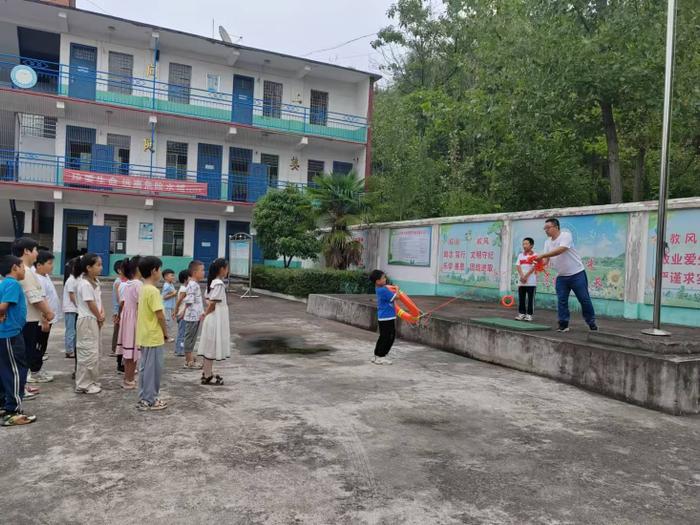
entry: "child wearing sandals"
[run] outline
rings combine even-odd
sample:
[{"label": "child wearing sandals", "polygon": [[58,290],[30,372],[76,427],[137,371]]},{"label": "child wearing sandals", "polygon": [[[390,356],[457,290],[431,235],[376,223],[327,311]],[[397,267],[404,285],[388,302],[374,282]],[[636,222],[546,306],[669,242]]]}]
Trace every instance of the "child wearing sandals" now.
[{"label": "child wearing sandals", "polygon": [[218,258],[210,265],[207,282],[207,293],[208,305],[204,317],[199,345],[198,354],[204,357],[204,362],[201,380],[202,385],[223,385],[223,378],[219,375],[213,375],[213,361],[221,361],[230,357],[230,339],[229,312],[225,287],[223,279],[228,276],[228,262],[222,258]]},{"label": "child wearing sandals", "polygon": [[161,410],[167,408],[167,404],[158,398],[161,378],[164,362],[165,342],[168,338],[167,328],[164,305],[160,292],[155,286],[161,279],[162,260],[154,256],[147,256],[140,259],[139,264],[139,271],[144,281],[138,299],[138,310],[136,334],[136,345],[140,348],[141,356],[141,371],[139,379],[139,402],[137,406],[139,410],[146,411]]},{"label": "child wearing sandals", "polygon": [[136,389],[135,379],[136,367],[140,354],[135,341],[137,322],[138,299],[142,284],[138,267],[140,260],[139,255],[129,259],[125,259],[122,267],[122,271],[127,281],[122,284],[119,289],[120,304],[119,317],[119,330],[117,348],[117,354],[122,356],[124,379],[121,387],[128,390]]},{"label": "child wearing sandals", "polygon": [[76,288],[78,316],[76,328],[76,368],[75,389],[76,393],[97,394],[102,390],[99,381],[99,360],[101,336],[101,329],[105,320],[105,314],[102,306],[100,284],[98,277],[102,272],[102,259],[94,253],[88,253],[82,257],[74,274],[79,280]]},{"label": "child wearing sandals", "polygon": [[185,323],[184,349],[186,361],[184,367],[188,369],[201,369],[202,365],[196,362],[193,353],[196,341],[200,323],[204,316],[201,289],[199,283],[204,277],[204,266],[202,262],[194,259],[188,266],[188,272],[189,278],[186,286],[185,307],[184,319]]},{"label": "child wearing sandals", "polygon": [[9,255],[0,258],[0,273],[4,278],[0,283],[0,403],[0,417],[2,421],[2,426],[16,426],[29,424],[36,421],[36,416],[22,413],[22,401],[25,385],[27,366],[24,351],[24,341],[22,330],[26,321],[27,309],[24,294],[19,281],[23,280],[25,275],[25,268],[22,259]]},{"label": "child wearing sandals", "polygon": [[180,286],[178,290],[175,311],[175,318],[177,322],[177,335],[175,345],[175,355],[179,357],[184,357],[185,355],[184,345],[185,329],[184,312],[185,314],[185,305],[184,301],[187,292],[186,285],[189,278],[188,271],[186,270],[181,270],[178,275],[178,279]]}]

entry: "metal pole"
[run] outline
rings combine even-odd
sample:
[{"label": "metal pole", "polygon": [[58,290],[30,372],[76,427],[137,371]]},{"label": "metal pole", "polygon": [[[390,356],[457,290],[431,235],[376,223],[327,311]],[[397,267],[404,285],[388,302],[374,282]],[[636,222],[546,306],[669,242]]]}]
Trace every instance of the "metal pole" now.
[{"label": "metal pole", "polygon": [[669,152],[671,128],[671,111],[675,49],[675,34],[676,0],[668,0],[666,46],[666,54],[662,138],[661,162],[658,209],[656,258],[654,290],[653,319],[653,328],[641,331],[646,335],[667,336],[671,333],[661,329],[662,273],[666,245],[667,199],[667,188],[669,168]]}]

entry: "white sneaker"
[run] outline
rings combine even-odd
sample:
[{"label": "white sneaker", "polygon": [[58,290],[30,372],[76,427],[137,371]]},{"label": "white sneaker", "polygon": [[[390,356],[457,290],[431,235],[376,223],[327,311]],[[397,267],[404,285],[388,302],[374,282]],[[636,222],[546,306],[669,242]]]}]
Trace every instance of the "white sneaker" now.
[{"label": "white sneaker", "polygon": [[532,315],[525,315],[524,321],[528,322],[532,322],[533,318]]},{"label": "white sneaker", "polygon": [[54,377],[44,372],[40,371],[33,374],[28,378],[27,382],[36,383],[46,383],[54,381]]},{"label": "white sneaker", "polygon": [[375,364],[386,365],[390,365],[394,362],[393,361],[385,357],[379,357],[375,362]]},{"label": "white sneaker", "polygon": [[517,320],[522,321],[526,320],[526,315],[524,314],[519,314],[514,318]]},{"label": "white sneaker", "polygon": [[101,392],[101,387],[95,384],[91,384],[85,391],[86,394],[96,394]]}]

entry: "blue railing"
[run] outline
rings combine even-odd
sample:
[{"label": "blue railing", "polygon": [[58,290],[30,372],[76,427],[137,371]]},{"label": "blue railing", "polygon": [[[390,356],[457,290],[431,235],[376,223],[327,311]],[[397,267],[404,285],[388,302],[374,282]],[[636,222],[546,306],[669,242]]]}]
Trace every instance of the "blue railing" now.
[{"label": "blue railing", "polygon": [[[168,168],[145,166],[87,158],[75,158],[36,153],[0,150],[0,182],[8,182],[116,192],[158,196],[168,196],[215,201],[256,202],[271,188],[283,188],[291,185],[305,190],[305,184],[273,179],[269,175],[254,173],[247,174],[235,173],[228,174],[192,171]],[[146,179],[151,182],[129,188],[104,186],[66,181],[64,175],[66,169],[100,175],[124,175]],[[198,183],[206,185],[206,195],[191,195],[177,188],[179,182]]]},{"label": "blue railing", "polygon": [[10,78],[11,69],[20,63],[30,67],[37,73],[37,84],[29,90],[81,99],[184,116],[188,116],[236,124],[248,125],[264,129],[318,136],[364,143],[367,137],[367,119],[360,116],[310,108],[298,105],[278,103],[245,97],[238,97],[230,93],[216,92],[163,82],[153,79],[124,76],[75,66],[11,55],[0,54],[0,86],[15,87]]}]

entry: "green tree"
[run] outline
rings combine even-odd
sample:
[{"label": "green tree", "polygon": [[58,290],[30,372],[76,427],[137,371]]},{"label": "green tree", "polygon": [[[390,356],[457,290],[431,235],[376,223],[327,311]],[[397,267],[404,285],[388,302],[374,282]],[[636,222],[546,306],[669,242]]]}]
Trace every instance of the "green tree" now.
[{"label": "green tree", "polygon": [[[435,13],[429,0],[398,0],[389,11],[394,24],[380,31],[373,47],[391,51],[387,68],[393,82],[375,98],[372,198],[379,203],[375,212],[381,220],[607,203],[652,198],[656,196],[663,83],[666,3],[643,0],[443,0],[443,9]],[[679,6],[671,179],[672,197],[700,195],[700,47],[696,43],[700,17],[699,0],[689,0]],[[401,204],[391,206],[386,203],[390,195],[401,195]]]},{"label": "green tree", "polygon": [[272,190],[259,200],[253,212],[253,225],[257,232],[257,240],[262,249],[265,258],[272,259],[283,258],[285,268],[289,267],[294,257],[305,259],[316,259],[320,249],[320,244],[313,232],[315,228],[315,216],[309,197],[293,186],[289,186],[282,190]]},{"label": "green tree", "polygon": [[321,250],[325,258],[327,266],[344,271],[352,264],[358,265],[361,261],[362,251],[362,246],[360,242],[353,239],[348,227],[353,224],[359,222],[359,217],[365,209],[363,181],[359,180],[355,172],[351,172],[347,175],[332,173],[319,176],[314,179],[314,186],[309,188],[309,195],[320,219],[321,225],[328,229],[321,234]]}]

